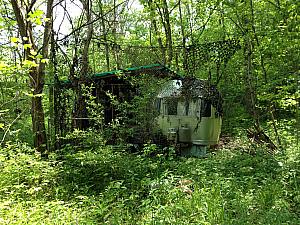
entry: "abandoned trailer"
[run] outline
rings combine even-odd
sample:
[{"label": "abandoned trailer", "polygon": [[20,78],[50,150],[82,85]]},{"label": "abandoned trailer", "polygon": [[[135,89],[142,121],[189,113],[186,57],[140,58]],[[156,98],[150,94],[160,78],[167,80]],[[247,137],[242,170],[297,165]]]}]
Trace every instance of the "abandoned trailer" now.
[{"label": "abandoned trailer", "polygon": [[195,79],[184,79],[180,80],[172,80],[165,84],[162,90],[158,95],[157,106],[159,113],[157,120],[159,128],[169,141],[173,142],[180,147],[182,154],[187,155],[200,156],[205,155],[207,147],[218,144],[221,128],[222,118],[222,99],[220,94],[214,86],[209,85],[208,81]]},{"label": "abandoned trailer", "polygon": [[[148,139],[153,134],[161,134],[162,138],[153,138],[153,142],[161,142],[161,140],[166,140],[170,143],[181,149],[182,153],[186,155],[201,156],[205,154],[206,146],[217,145],[221,129],[222,105],[222,99],[220,94],[216,88],[207,81],[193,78],[183,78],[168,68],[160,64],[149,65],[101,73],[93,75],[85,85],[93,84],[93,94],[98,102],[103,106],[103,123],[107,124],[114,120],[119,112],[111,102],[112,98],[107,95],[113,95],[119,102],[130,101],[137,95],[139,95],[138,87],[133,85],[128,81],[127,77],[138,77],[144,75],[153,76],[159,78],[169,78],[162,84],[160,89],[148,105],[153,108],[149,112],[155,117],[151,124],[152,128],[138,127],[138,122],[129,126],[135,126],[138,131],[136,135],[129,141],[141,143],[145,141],[145,135]],[[88,114],[86,110],[86,106],[79,108],[77,99],[70,99],[67,95],[69,89],[76,93],[77,84],[70,81],[64,81],[54,90],[56,109],[54,117],[60,122],[55,124],[56,128],[55,130],[59,136],[63,136],[67,131],[71,131],[75,128],[85,129],[93,125],[93,121]]]}]

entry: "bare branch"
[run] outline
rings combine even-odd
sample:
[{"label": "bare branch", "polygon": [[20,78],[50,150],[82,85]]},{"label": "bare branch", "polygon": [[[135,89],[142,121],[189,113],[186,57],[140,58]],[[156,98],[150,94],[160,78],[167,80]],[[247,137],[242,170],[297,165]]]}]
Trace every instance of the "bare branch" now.
[{"label": "bare branch", "polygon": [[62,41],[66,39],[84,27],[89,26],[89,25],[94,23],[98,21],[103,18],[103,17],[111,12],[116,8],[121,5],[127,2],[129,0],[126,0],[118,4],[113,8],[111,9],[102,16],[98,16],[98,17],[94,19],[89,22],[87,22],[81,25],[77,28],[71,31],[69,34],[65,35],[66,36],[62,38],[57,40],[58,41]]},{"label": "bare branch", "polygon": [[7,134],[9,131],[11,127],[21,116],[26,110],[24,110],[12,121],[11,125],[10,123],[4,134],[0,143],[0,145],[2,145],[5,139]]}]

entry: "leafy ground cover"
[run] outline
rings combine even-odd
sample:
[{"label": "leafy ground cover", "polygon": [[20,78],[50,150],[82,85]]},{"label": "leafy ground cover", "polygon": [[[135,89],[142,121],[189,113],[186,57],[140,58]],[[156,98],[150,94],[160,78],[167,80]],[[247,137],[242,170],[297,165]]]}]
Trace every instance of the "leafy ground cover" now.
[{"label": "leafy ground cover", "polygon": [[[300,157],[296,153],[297,146],[291,146],[285,150],[286,154],[278,154],[274,156],[264,153],[263,148],[256,148],[253,155],[253,148],[240,140],[235,140],[210,153],[208,157],[201,159],[164,156],[159,154],[152,157],[141,154],[130,154],[121,148],[117,149],[103,146],[75,151],[71,148],[65,148],[59,153],[51,153],[49,160],[41,160],[39,155],[30,148],[23,144],[9,144],[0,151],[0,224],[299,224],[300,218]],[[287,153],[293,151],[292,157]]]}]

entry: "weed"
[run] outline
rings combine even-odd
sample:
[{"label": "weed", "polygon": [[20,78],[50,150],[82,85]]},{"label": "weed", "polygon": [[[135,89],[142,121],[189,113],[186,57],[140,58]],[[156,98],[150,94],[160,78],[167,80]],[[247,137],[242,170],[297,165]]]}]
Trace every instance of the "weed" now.
[{"label": "weed", "polygon": [[0,224],[154,224],[298,224],[300,211],[300,180],[299,155],[289,153],[293,148],[286,149],[286,154],[269,155],[262,149],[256,147],[254,156],[246,149],[254,146],[245,145],[239,140],[238,144],[230,143],[230,150],[225,146],[204,159],[175,157],[170,149],[170,155],[161,153],[157,146],[150,144],[144,145],[143,154],[135,155],[103,145],[86,148],[78,147],[75,152],[70,145],[58,153],[51,153],[48,160],[42,160],[39,155],[29,147],[23,144],[10,142],[0,152]]}]

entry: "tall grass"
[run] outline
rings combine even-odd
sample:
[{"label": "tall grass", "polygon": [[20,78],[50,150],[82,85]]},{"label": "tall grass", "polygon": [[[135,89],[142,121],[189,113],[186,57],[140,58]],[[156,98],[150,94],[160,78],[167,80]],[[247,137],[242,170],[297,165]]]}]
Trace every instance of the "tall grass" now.
[{"label": "tall grass", "polygon": [[[109,147],[101,147],[94,149],[84,149],[76,152],[63,148],[59,155],[52,153],[48,161],[41,160],[38,154],[24,144],[10,144],[0,150],[0,224],[299,224],[300,218],[300,170],[299,159],[293,154],[292,160],[288,153],[275,156],[264,153],[263,149],[256,148],[254,156],[244,149],[252,148],[235,142],[215,152],[210,154],[208,158],[203,159],[175,157],[171,160],[160,155],[151,157],[147,156],[129,154],[121,150],[117,151]],[[295,148],[291,146],[287,151],[291,151]]]}]

